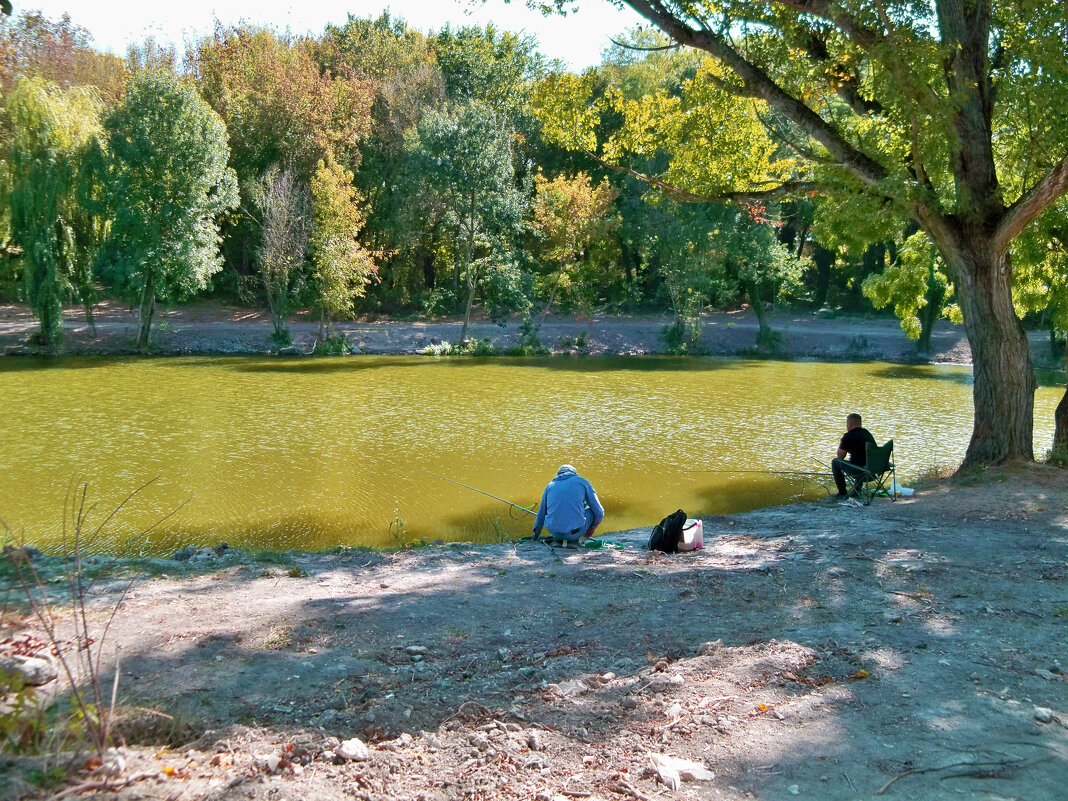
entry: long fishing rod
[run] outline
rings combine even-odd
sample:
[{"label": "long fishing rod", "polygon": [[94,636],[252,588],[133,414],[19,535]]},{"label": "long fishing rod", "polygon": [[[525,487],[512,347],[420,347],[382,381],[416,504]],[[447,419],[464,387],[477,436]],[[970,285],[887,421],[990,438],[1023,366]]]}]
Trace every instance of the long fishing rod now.
[{"label": "long fishing rod", "polygon": [[423,471],[439,479],[465,488],[478,493],[489,497],[532,515],[537,515],[537,511],[521,505],[512,502],[508,500],[455,480],[436,474],[424,469]]},{"label": "long fishing rod", "polygon": [[709,470],[696,470],[687,472],[702,473],[748,474],[781,475],[818,476],[831,476],[829,472],[804,471],[786,470],[779,471],[773,470],[741,470],[719,469],[711,469]]}]

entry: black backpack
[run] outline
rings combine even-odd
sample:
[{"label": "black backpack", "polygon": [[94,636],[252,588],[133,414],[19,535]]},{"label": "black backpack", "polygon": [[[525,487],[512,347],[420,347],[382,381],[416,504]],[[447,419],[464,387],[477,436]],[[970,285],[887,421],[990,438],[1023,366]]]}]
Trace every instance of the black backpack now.
[{"label": "black backpack", "polygon": [[650,551],[656,550],[666,553],[677,553],[679,542],[687,516],[685,512],[680,509],[666,517],[652,530],[648,547]]}]

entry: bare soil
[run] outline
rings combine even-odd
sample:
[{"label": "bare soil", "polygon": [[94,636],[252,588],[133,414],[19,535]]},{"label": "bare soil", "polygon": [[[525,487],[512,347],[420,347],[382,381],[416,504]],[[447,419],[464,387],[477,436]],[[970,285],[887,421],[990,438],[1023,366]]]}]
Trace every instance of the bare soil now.
[{"label": "bare soil", "polygon": [[[1068,784],[1068,483],[1064,470],[1034,465],[990,470],[980,476],[934,483],[907,499],[878,499],[870,506],[807,503],[705,520],[705,549],[690,554],[652,555],[645,550],[648,529],[605,534],[627,550],[567,551],[529,542],[495,546],[441,545],[406,551],[290,554],[284,564],[266,565],[236,551],[202,551],[186,562],[157,560],[123,600],[109,638],[122,648],[122,700],[172,713],[188,733],[174,749],[128,743],[124,778],[111,784],[120,799],[423,799],[824,799],[1061,799]],[[686,759],[708,768],[715,778],[668,787],[651,767],[653,754]],[[20,759],[0,768],[0,797],[11,799],[41,793],[28,770],[42,761]],[[99,584],[92,611],[101,621],[125,584],[118,579]],[[366,761],[335,759],[339,743],[356,736],[370,745]],[[88,795],[113,797],[97,774],[73,774]]]},{"label": "bare soil", "polygon": [[[823,319],[808,311],[769,311],[770,324],[782,335],[779,349],[770,355],[828,360],[926,361],[969,364],[971,355],[963,327],[943,321],[936,326],[930,353],[918,353],[914,342],[907,339],[896,320],[843,317]],[[266,312],[205,302],[159,311],[153,326],[153,346],[160,355],[268,354],[279,351],[267,341],[272,328]],[[666,347],[662,332],[670,320],[661,316],[622,316],[594,315],[590,320],[548,316],[538,335],[551,351],[603,355],[636,355],[664,353]],[[457,341],[462,324],[458,320],[424,321],[380,319],[340,323],[336,327],[356,354],[417,354],[436,343]],[[78,307],[65,311],[65,352],[76,355],[133,353],[137,327],[136,314],[112,300],[97,306],[95,334]],[[757,322],[750,311],[705,314],[703,321],[703,344],[709,355],[756,355]],[[27,306],[0,304],[0,356],[33,354],[28,338],[39,328]],[[519,319],[511,319],[502,326],[484,319],[474,321],[469,337],[488,341],[501,352],[519,344]],[[291,323],[295,353],[311,351],[319,325],[298,314]],[[1063,369],[1063,358],[1050,356],[1047,333],[1029,332],[1036,365]],[[585,345],[580,348],[573,343],[585,333]]]}]

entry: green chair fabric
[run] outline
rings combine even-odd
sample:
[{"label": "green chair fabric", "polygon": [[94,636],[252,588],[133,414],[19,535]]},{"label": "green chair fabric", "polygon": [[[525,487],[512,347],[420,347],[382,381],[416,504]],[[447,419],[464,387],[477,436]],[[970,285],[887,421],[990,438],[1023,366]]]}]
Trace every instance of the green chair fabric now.
[{"label": "green chair fabric", "polygon": [[882,493],[895,500],[897,487],[895,466],[893,460],[893,439],[881,446],[870,443],[865,444],[866,464],[863,473],[857,475],[845,474],[852,483],[852,490],[850,494],[859,497],[865,505],[870,505],[875,496]]}]

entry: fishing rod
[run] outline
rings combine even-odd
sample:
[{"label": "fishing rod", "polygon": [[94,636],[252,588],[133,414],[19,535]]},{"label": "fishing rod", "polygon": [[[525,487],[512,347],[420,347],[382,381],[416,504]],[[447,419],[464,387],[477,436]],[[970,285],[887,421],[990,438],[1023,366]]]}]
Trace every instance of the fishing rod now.
[{"label": "fishing rod", "polygon": [[831,476],[831,473],[827,472],[784,470],[779,471],[775,470],[741,470],[719,469],[711,469],[709,470],[697,470],[688,472],[701,473],[749,474],[780,475],[815,476]]},{"label": "fishing rod", "polygon": [[537,515],[537,511],[521,505],[512,502],[508,500],[455,480],[436,474],[424,469],[423,471],[439,479],[465,488],[478,493],[489,497],[532,515]]}]

